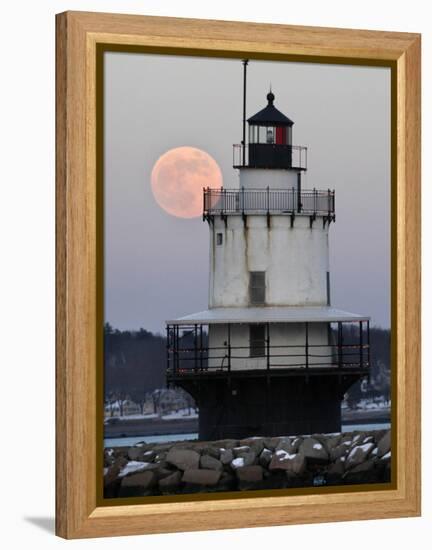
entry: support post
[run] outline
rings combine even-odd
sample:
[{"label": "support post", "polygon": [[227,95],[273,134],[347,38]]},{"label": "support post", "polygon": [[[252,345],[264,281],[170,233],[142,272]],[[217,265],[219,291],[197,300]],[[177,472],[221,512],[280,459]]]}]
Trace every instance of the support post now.
[{"label": "support post", "polygon": [[200,325],[200,370],[202,373],[203,369],[203,338],[202,340],[203,331],[202,329],[203,325]]},{"label": "support post", "polygon": [[368,360],[368,368],[370,368],[370,322],[368,319],[367,324],[367,336],[368,352],[367,356]]},{"label": "support post", "polygon": [[228,368],[229,374],[231,371],[231,325],[232,324],[228,323]]},{"label": "support post", "polygon": [[174,332],[174,346],[175,366],[175,370],[177,374],[179,371],[179,362],[178,343],[178,332],[179,328],[178,325],[175,325]]},{"label": "support post", "polygon": [[309,367],[309,324],[307,321],[305,324],[305,343],[306,369],[310,368]]},{"label": "support post", "polygon": [[267,211],[267,227],[270,228],[270,193],[269,186],[267,186],[266,193]]},{"label": "support post", "polygon": [[271,372],[270,371],[270,327],[269,323],[266,323],[266,359],[267,373]]},{"label": "support post", "polygon": [[360,332],[360,340],[359,338],[360,344],[360,367],[363,368],[363,321],[361,321],[359,322]]},{"label": "support post", "polygon": [[198,340],[197,335],[198,331],[198,327],[195,323],[194,328],[194,336],[193,340],[194,350],[194,369],[196,373],[198,365],[197,346],[198,342],[196,341]]},{"label": "support post", "polygon": [[167,325],[166,328],[166,349],[167,367],[168,372],[170,368],[170,357],[169,338],[169,325]]},{"label": "support post", "polygon": [[338,325],[338,367],[341,368],[342,368],[342,324],[339,320]]},{"label": "support post", "polygon": [[299,171],[297,175],[297,212],[300,213],[301,213],[302,209],[301,194],[301,172]]}]

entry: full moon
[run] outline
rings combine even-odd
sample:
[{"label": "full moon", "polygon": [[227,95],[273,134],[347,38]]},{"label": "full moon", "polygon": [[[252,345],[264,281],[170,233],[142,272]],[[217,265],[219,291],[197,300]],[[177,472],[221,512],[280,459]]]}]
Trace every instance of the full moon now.
[{"label": "full moon", "polygon": [[151,174],[151,183],[153,194],[160,207],[173,216],[184,218],[194,218],[202,215],[203,205],[203,187],[220,188],[223,184],[222,173],[216,161],[206,152],[190,146],[184,146],[169,150],[156,161]]}]

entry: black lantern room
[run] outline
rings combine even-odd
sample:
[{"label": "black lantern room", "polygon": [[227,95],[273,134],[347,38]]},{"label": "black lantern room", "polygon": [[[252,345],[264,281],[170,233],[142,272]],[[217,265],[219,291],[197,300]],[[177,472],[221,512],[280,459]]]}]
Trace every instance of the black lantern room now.
[{"label": "black lantern room", "polygon": [[283,168],[287,169],[292,168],[292,127],[294,122],[277,109],[274,105],[275,95],[270,91],[267,95],[268,105],[263,109],[251,117],[247,120],[249,127],[249,167],[260,168]]}]

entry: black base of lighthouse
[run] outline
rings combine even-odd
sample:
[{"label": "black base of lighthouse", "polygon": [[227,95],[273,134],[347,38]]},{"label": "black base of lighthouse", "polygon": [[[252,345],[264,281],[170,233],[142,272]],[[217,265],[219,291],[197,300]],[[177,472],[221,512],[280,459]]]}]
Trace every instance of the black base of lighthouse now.
[{"label": "black base of lighthouse", "polygon": [[351,385],[364,376],[364,373],[332,374],[328,372],[306,376],[290,374],[286,376],[280,375],[269,377],[258,376],[252,371],[243,371],[229,378],[182,379],[174,382],[193,396],[199,407],[199,440],[213,440],[229,438],[239,439],[254,436],[273,436],[336,432],[341,431],[341,403],[344,394]]}]

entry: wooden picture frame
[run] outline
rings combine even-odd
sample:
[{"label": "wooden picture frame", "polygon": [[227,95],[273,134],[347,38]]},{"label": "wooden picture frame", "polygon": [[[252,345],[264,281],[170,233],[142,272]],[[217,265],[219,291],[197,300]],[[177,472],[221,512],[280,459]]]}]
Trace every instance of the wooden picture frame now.
[{"label": "wooden picture frame", "polygon": [[[78,12],[57,14],[56,98],[57,102],[56,219],[57,284],[56,289],[56,396],[56,496],[56,532],[61,537],[72,538],[154,533],[413,516],[420,515],[420,34],[339,29]],[[394,479],[388,490],[360,489],[329,491],[324,487],[289,496],[259,496],[239,498],[189,499],[183,502],[157,502],[135,505],[101,506],[98,497],[97,425],[101,420],[101,388],[97,381],[97,365],[102,361],[100,305],[103,297],[97,241],[100,228],[98,185],[102,178],[101,145],[97,138],[102,106],[97,98],[98,59],[108,44],[111,49],[193,55],[383,66],[391,68],[392,100],[392,329],[393,388],[392,447],[396,452],[392,467]]]}]

